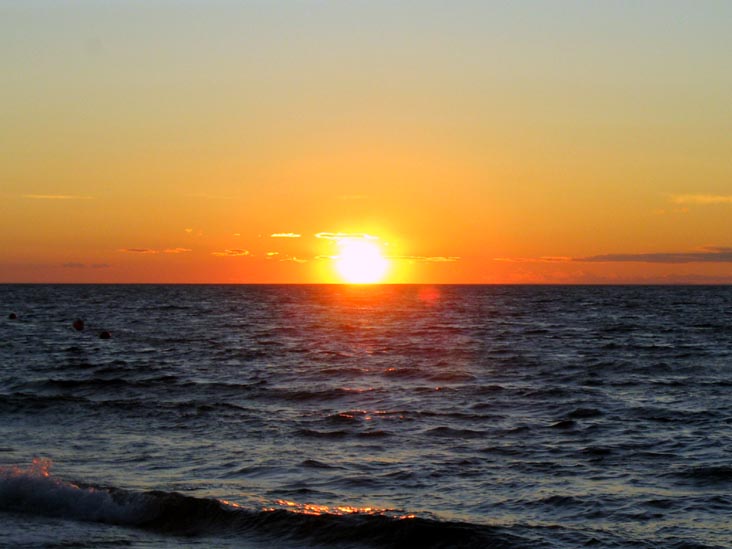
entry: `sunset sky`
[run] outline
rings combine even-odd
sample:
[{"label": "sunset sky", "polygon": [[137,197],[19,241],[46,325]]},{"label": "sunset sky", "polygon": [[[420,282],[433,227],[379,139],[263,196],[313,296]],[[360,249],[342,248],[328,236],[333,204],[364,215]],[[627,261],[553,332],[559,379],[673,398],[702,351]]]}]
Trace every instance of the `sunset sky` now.
[{"label": "sunset sky", "polygon": [[490,1],[206,0],[5,0],[0,7],[0,282],[183,282],[300,283],[341,281],[333,259],[343,238],[373,242],[390,263],[385,281],[423,283],[555,283],[732,282],[732,2],[725,0]]}]

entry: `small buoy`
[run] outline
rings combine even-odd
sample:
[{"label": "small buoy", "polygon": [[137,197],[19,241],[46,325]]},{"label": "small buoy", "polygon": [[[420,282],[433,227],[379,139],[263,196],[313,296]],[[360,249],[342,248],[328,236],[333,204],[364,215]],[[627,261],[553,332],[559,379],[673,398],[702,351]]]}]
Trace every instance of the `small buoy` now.
[{"label": "small buoy", "polygon": [[102,339],[110,339],[111,337],[111,333],[108,331],[102,331],[101,333],[100,331],[99,338]]},{"label": "small buoy", "polygon": [[8,319],[12,320],[16,320],[18,318],[16,314],[17,313],[11,313],[8,315]]},{"label": "small buoy", "polygon": [[76,319],[72,324],[73,328],[78,331],[83,331],[85,326],[84,321],[80,319]]}]

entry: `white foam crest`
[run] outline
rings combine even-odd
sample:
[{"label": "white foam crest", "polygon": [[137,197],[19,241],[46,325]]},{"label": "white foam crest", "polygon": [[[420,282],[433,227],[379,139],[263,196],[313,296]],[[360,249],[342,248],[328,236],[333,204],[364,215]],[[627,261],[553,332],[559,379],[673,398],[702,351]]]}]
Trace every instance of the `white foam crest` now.
[{"label": "white foam crest", "polygon": [[44,459],[34,459],[33,464],[26,468],[16,467],[0,467],[0,510],[22,512],[87,521],[120,524],[133,524],[141,522],[147,514],[148,503],[144,494],[119,493],[114,495],[108,490],[90,487],[81,487],[54,477],[49,472],[51,461]]}]

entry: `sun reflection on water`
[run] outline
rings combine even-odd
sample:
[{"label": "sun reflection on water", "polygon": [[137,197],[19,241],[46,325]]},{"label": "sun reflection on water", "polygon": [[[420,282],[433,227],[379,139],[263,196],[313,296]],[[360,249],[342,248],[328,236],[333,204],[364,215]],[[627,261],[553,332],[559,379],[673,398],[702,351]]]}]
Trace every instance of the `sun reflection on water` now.
[{"label": "sun reflection on water", "polygon": [[333,515],[340,516],[360,514],[369,515],[379,515],[388,516],[398,519],[412,519],[416,516],[412,514],[399,514],[391,510],[383,508],[371,507],[339,506],[332,506],[309,503],[300,503],[288,500],[280,499],[275,501],[277,506],[266,507],[262,510],[269,511],[275,511],[285,509],[292,512],[308,515]]}]

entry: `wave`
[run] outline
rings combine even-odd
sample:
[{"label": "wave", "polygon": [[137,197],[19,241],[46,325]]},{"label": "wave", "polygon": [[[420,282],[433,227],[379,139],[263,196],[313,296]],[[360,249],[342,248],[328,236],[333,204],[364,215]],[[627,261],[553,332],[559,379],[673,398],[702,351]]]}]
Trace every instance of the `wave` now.
[{"label": "wave", "polygon": [[143,495],[120,491],[81,486],[52,477],[49,472],[50,461],[36,458],[32,465],[26,469],[15,467],[0,467],[0,510],[5,511],[27,512],[43,515],[114,524],[135,524],[144,520],[146,512],[145,499]]},{"label": "wave", "polygon": [[339,388],[327,388],[319,390],[279,389],[275,389],[271,390],[270,394],[283,400],[290,401],[304,401],[315,400],[322,401],[333,400],[348,397],[357,396],[361,394],[376,391],[372,388],[363,389]]},{"label": "wave", "polygon": [[97,413],[101,410],[129,413],[143,416],[153,414],[159,417],[165,413],[173,413],[177,418],[181,415],[201,415],[205,414],[234,415],[240,416],[249,413],[250,409],[234,403],[224,402],[215,402],[193,399],[186,401],[152,401],[139,398],[125,398],[104,400],[79,396],[59,394],[46,395],[17,392],[10,394],[0,395],[0,412],[9,413],[54,411],[62,409],[65,414],[69,414],[73,408],[90,413]]},{"label": "wave", "polygon": [[527,546],[522,538],[506,532],[500,527],[416,517],[382,509],[319,506],[279,501],[277,507],[251,510],[227,501],[189,496],[174,492],[156,491],[138,492],[112,487],[102,487],[65,481],[49,474],[50,460],[36,459],[30,467],[0,467],[0,512],[14,512],[146,529],[162,534],[181,536],[252,535],[274,540],[342,546],[402,547],[413,546],[437,548],[458,546],[468,548],[477,547],[510,548]]},{"label": "wave", "polygon": [[723,465],[717,466],[705,466],[691,467],[670,473],[675,477],[702,484],[727,484],[732,483],[732,466]]},{"label": "wave", "polygon": [[566,416],[570,419],[580,419],[595,418],[603,416],[604,414],[601,410],[594,408],[580,408],[575,409]]},{"label": "wave", "polygon": [[457,429],[445,426],[440,426],[429,429],[426,433],[431,436],[448,437],[461,439],[468,438],[479,438],[483,437],[487,434],[483,431],[468,429]]},{"label": "wave", "polygon": [[146,389],[159,386],[166,387],[179,383],[179,377],[172,375],[164,375],[153,377],[141,377],[137,379],[129,379],[121,377],[91,377],[79,379],[56,378],[30,382],[26,385],[31,389],[49,390],[72,391],[101,391],[108,390],[116,391],[127,388],[142,389]]},{"label": "wave", "polygon": [[36,411],[42,410],[55,406],[69,407],[69,405],[89,402],[87,398],[62,395],[43,396],[17,392],[12,394],[0,395],[0,411],[8,413],[30,410]]}]

